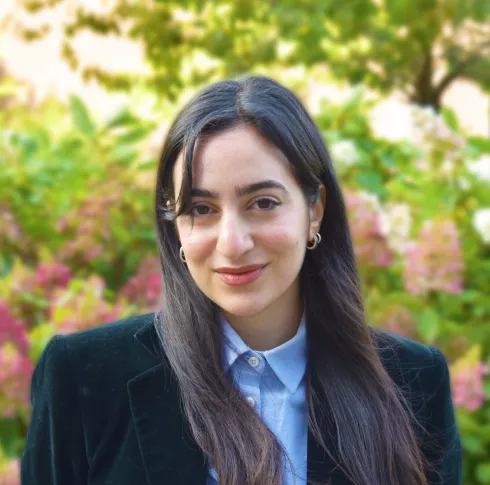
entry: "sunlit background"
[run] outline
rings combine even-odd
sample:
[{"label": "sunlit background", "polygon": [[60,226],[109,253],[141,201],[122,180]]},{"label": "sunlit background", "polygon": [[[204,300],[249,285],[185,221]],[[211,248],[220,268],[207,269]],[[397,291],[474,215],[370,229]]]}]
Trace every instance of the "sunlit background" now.
[{"label": "sunlit background", "polygon": [[160,281],[153,224],[153,186],[159,150],[173,115],[201,85],[247,72],[270,75],[295,91],[312,113],[326,141],[344,192],[363,288],[369,324],[441,348],[450,364],[453,397],[464,448],[464,485],[490,483],[490,111],[490,2],[461,0],[279,0],[202,1],[168,0],[0,0],[0,485],[19,485],[19,462],[30,417],[29,388],[32,371],[48,340],[54,335],[87,329],[131,315],[153,311],[159,307]]}]

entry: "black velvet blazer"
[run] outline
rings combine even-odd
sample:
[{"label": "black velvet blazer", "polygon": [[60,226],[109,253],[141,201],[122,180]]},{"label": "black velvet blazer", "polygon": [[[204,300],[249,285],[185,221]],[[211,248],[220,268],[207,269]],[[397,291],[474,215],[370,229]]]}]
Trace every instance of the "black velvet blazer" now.
[{"label": "black velvet blazer", "polygon": [[[21,485],[206,485],[208,463],[192,438],[188,424],[181,411],[178,388],[163,354],[153,323],[153,314],[146,314],[65,336],[55,336],[44,351],[32,377],[31,396],[33,412],[21,461]],[[381,340],[390,343],[379,350],[383,362],[395,383],[403,388],[416,414],[429,433],[422,441],[422,449],[438,473],[428,473],[429,484],[461,485],[461,447],[451,399],[449,375],[445,357],[436,349],[380,331]],[[308,479],[330,480],[333,485],[347,485],[351,483],[316,444],[310,434],[308,440]],[[429,437],[442,449],[439,453],[428,450]]]}]

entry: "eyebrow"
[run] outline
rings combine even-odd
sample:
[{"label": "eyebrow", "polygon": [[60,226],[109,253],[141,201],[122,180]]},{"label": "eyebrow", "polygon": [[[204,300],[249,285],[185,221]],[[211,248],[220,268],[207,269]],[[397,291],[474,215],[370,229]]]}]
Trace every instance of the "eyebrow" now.
[{"label": "eyebrow", "polygon": [[[276,181],[272,180],[265,180],[258,182],[254,183],[243,186],[238,186],[235,188],[237,197],[241,197],[264,189],[279,189],[287,194],[289,193],[285,187],[280,183]],[[211,190],[196,188],[191,189],[191,197],[201,197],[215,199],[219,198],[218,192]]]}]

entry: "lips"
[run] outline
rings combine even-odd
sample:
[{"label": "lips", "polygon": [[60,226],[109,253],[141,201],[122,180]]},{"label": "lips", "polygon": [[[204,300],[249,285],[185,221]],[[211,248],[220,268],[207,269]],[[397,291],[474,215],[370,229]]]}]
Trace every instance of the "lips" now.
[{"label": "lips", "polygon": [[236,268],[227,267],[217,268],[215,271],[225,284],[232,286],[236,286],[249,284],[258,279],[267,265],[261,264],[251,265]]},{"label": "lips", "polygon": [[256,270],[265,266],[265,264],[254,264],[256,265],[251,265],[239,267],[238,268],[226,267],[221,267],[216,269],[215,271],[219,273],[228,274],[241,274]]}]

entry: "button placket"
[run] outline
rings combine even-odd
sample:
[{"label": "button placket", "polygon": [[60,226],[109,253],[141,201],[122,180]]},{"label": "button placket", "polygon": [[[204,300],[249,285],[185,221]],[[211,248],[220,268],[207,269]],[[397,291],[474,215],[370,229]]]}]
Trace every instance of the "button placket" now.
[{"label": "button placket", "polygon": [[248,385],[244,385],[241,390],[242,394],[249,405],[260,415],[261,405],[260,378],[260,376],[256,374],[257,380],[256,386],[249,382]]},{"label": "button placket", "polygon": [[263,373],[265,368],[265,360],[259,355],[253,352],[249,352],[243,356],[245,366],[243,369],[244,373],[243,374],[244,379],[241,390],[245,399],[254,410],[260,415],[261,409],[261,381],[263,377]]}]

